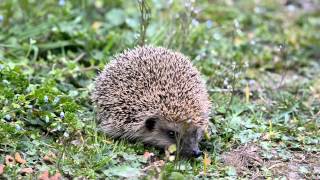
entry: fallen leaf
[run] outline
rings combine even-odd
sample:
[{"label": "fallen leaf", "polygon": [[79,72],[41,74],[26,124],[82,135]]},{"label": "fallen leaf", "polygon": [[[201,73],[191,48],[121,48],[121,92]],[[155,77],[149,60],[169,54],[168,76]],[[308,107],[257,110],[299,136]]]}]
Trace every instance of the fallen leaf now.
[{"label": "fallen leaf", "polygon": [[234,39],[234,44],[237,46],[241,45],[242,43],[243,45],[244,40],[241,38],[237,37],[235,38]]},{"label": "fallen leaf", "polygon": [[165,165],[165,161],[163,160],[158,160],[160,161],[156,161],[153,163],[157,166],[161,166]]},{"label": "fallen leaf", "polygon": [[177,149],[175,144],[173,144],[169,146],[168,149],[168,150],[170,154],[174,153]]},{"label": "fallen leaf", "polygon": [[20,174],[24,175],[33,173],[33,169],[31,168],[24,168],[20,170]]},{"label": "fallen leaf", "polygon": [[160,173],[161,171],[161,169],[160,168],[165,165],[165,161],[161,160],[157,161],[156,161],[152,163],[148,166],[147,166],[141,171],[147,172],[153,169],[157,172]]},{"label": "fallen leaf", "polygon": [[44,171],[39,177],[39,180],[49,180],[49,172],[48,171]]},{"label": "fallen leaf", "polygon": [[14,165],[15,163],[14,158],[12,156],[8,155],[5,157],[5,164],[8,165]]},{"label": "fallen leaf", "polygon": [[50,177],[50,180],[61,180],[62,178],[61,173],[57,172],[55,175]]},{"label": "fallen leaf", "polygon": [[16,162],[17,162],[21,164],[25,164],[26,163],[26,159],[25,161],[17,151],[15,154],[15,158]]},{"label": "fallen leaf", "polygon": [[102,22],[96,21],[95,20],[91,26],[95,31],[97,30],[102,26]]},{"label": "fallen leaf", "polygon": [[153,155],[154,157],[154,153],[149,153],[151,152],[146,151],[143,156],[145,159],[148,159],[152,157]]},{"label": "fallen leaf", "polygon": [[204,136],[207,141],[208,141],[212,138],[211,137],[207,129],[206,129],[204,133]]},{"label": "fallen leaf", "polygon": [[175,160],[175,156],[174,155],[170,155],[169,157],[169,161],[174,161]]},{"label": "fallen leaf", "polygon": [[245,88],[245,91],[246,103],[249,103],[250,99],[250,88],[248,83]]},{"label": "fallen leaf", "polygon": [[2,175],[4,171],[4,167],[6,167],[2,164],[0,164],[0,175]]},{"label": "fallen leaf", "polygon": [[250,40],[254,38],[255,34],[252,32],[250,32],[246,35],[248,35],[248,37]]},{"label": "fallen leaf", "polygon": [[206,151],[204,154],[203,164],[204,166],[204,174],[206,174],[208,166],[211,164],[211,160],[209,156],[208,158],[208,154]]},{"label": "fallen leaf", "polygon": [[44,161],[48,163],[52,163],[52,159],[47,155],[46,154],[43,158]]},{"label": "fallen leaf", "polygon": [[104,142],[108,144],[112,144],[113,142],[109,140],[105,140]]},{"label": "fallen leaf", "polygon": [[44,156],[43,159],[45,162],[49,163],[53,163],[55,158],[56,158],[56,155],[54,153],[50,152]]},{"label": "fallen leaf", "polygon": [[71,144],[76,146],[80,146],[82,143],[82,141],[80,140],[75,140],[71,141]]}]

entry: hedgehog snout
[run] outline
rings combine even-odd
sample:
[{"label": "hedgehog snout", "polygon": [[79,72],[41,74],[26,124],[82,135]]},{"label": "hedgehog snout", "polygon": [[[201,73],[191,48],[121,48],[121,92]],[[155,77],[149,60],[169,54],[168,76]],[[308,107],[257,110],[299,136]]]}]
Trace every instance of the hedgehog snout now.
[{"label": "hedgehog snout", "polygon": [[201,129],[190,129],[185,135],[183,139],[182,140],[182,147],[181,152],[183,156],[190,157],[198,158],[199,157],[202,155],[202,151],[199,148],[199,142],[202,138],[202,133]]},{"label": "hedgehog snout", "polygon": [[196,158],[200,157],[202,154],[202,150],[201,152],[198,148],[197,150],[193,150],[193,156]]},{"label": "hedgehog snout", "polygon": [[201,156],[202,154],[202,150],[201,152],[198,146],[199,145],[193,145],[193,147],[190,147],[182,149],[182,155],[188,157],[192,157],[197,158]]}]

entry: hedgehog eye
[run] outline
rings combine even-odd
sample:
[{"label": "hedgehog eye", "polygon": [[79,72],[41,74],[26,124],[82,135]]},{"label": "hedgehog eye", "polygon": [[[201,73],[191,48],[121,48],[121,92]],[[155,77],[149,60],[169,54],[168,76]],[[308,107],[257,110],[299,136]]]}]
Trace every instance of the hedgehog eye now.
[{"label": "hedgehog eye", "polygon": [[157,118],[153,117],[148,119],[145,121],[145,127],[150,131],[154,129],[156,121],[157,121]]},{"label": "hedgehog eye", "polygon": [[168,134],[169,138],[174,139],[176,137],[176,133],[173,131],[168,131]]}]

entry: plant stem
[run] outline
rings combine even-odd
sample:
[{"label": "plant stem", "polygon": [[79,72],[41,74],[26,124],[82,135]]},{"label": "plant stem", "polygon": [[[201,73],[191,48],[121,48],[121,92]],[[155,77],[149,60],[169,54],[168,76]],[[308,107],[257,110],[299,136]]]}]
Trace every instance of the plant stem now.
[{"label": "plant stem", "polygon": [[149,24],[151,14],[150,12],[150,8],[146,0],[138,0],[140,15],[141,13],[140,20],[140,29],[139,40],[138,44],[141,46],[143,46],[145,44],[146,38],[146,31]]}]

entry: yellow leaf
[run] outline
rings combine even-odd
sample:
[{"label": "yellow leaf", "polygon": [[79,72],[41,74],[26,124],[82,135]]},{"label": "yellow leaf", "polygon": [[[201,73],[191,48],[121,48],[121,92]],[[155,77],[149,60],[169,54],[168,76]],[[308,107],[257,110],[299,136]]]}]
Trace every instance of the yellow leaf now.
[{"label": "yellow leaf", "polygon": [[209,141],[211,139],[210,135],[207,130],[207,128],[204,133],[204,135],[205,139]]},{"label": "yellow leaf", "polygon": [[272,121],[270,119],[269,121],[269,134],[267,135],[268,139],[273,139],[275,135],[274,131],[273,133]]},{"label": "yellow leaf", "polygon": [[237,46],[241,45],[243,42],[243,40],[241,38],[237,37],[234,39],[234,44]]},{"label": "yellow leaf", "polygon": [[95,31],[99,29],[102,25],[102,22],[98,21],[94,21],[92,25],[91,26]]},{"label": "yellow leaf", "polygon": [[169,146],[168,149],[169,153],[171,154],[175,152],[176,152],[177,148],[176,149],[176,144],[173,144]]},{"label": "yellow leaf", "polygon": [[250,98],[249,100],[250,96],[250,88],[248,84],[248,82],[245,88],[245,91],[246,103],[250,103],[249,102]]},{"label": "yellow leaf", "polygon": [[26,162],[27,161],[23,159],[17,151],[15,154],[15,158],[16,162],[20,163],[21,164],[25,164]]},{"label": "yellow leaf", "polygon": [[211,160],[210,157],[209,157],[207,152],[205,152],[204,155],[203,163],[204,167],[204,174],[206,174],[208,166],[211,164]]},{"label": "yellow leaf", "polygon": [[171,155],[169,157],[169,161],[174,161],[175,160],[175,156]]}]

